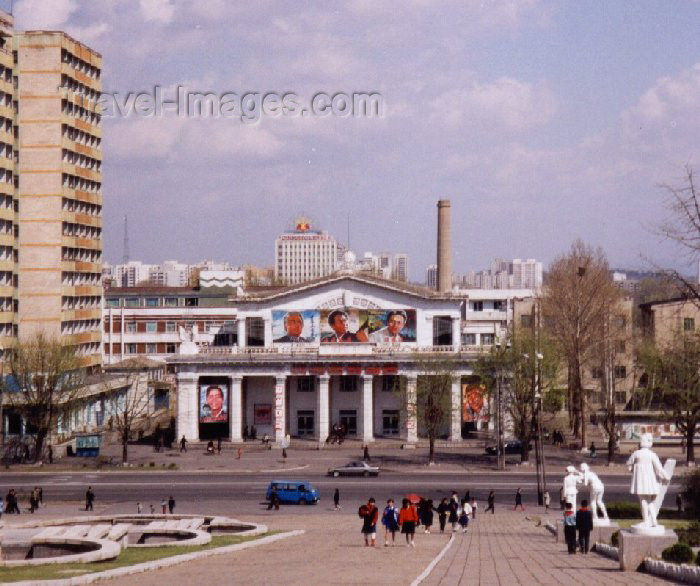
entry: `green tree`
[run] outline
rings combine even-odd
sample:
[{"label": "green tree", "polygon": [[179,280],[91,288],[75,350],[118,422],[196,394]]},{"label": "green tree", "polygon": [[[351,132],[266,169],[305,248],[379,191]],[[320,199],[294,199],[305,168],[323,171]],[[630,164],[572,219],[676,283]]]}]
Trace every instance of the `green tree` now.
[{"label": "green tree", "polygon": [[35,459],[42,460],[47,438],[56,425],[58,417],[75,397],[82,384],[81,371],[78,370],[78,361],[72,348],[64,345],[58,340],[39,333],[33,337],[19,342],[9,353],[6,363],[9,376],[5,377],[2,390],[5,397],[5,403],[21,414],[26,423],[28,432],[34,437],[35,447]]}]

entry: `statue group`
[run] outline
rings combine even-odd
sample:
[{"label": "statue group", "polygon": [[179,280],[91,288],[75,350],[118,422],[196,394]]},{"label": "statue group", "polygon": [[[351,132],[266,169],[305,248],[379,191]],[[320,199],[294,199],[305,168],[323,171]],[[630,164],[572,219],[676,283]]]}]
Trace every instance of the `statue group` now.
[{"label": "statue group", "polygon": [[572,504],[572,508],[576,511],[576,500],[578,492],[578,484],[582,484],[589,487],[589,501],[593,517],[594,526],[606,526],[610,524],[608,514],[603,500],[604,492],[604,485],[596,473],[592,471],[587,463],[582,463],[578,472],[574,466],[567,466],[567,475],[564,480],[564,500]]}]

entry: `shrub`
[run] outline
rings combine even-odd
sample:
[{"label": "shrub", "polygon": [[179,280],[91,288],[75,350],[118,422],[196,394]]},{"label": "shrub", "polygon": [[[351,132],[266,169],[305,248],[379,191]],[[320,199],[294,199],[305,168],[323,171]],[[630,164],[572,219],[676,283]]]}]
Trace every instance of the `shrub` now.
[{"label": "shrub", "polygon": [[155,467],[155,462],[151,461],[150,463],[149,461],[149,467]]},{"label": "shrub", "polygon": [[696,565],[700,566],[700,553],[699,551],[697,557],[696,561]]},{"label": "shrub", "polygon": [[613,502],[606,504],[609,517],[613,519],[641,519],[641,512],[640,505],[636,502],[621,501],[623,502]]},{"label": "shrub", "polygon": [[680,542],[684,543],[692,547],[700,547],[700,521],[694,521],[685,528],[679,528],[675,530],[678,536]]},{"label": "shrub", "polygon": [[168,465],[168,469],[174,470],[178,468],[177,467],[176,463],[172,462]]},{"label": "shrub", "polygon": [[677,543],[668,547],[662,551],[662,559],[667,562],[682,564],[685,563],[690,563],[694,560],[695,555],[690,546],[684,543]]},{"label": "shrub", "polygon": [[685,475],[683,485],[684,483],[684,489],[683,493],[685,498],[686,508],[690,507],[696,511],[700,511],[700,468],[696,468],[691,472]]},{"label": "shrub", "polygon": [[611,536],[611,545],[614,547],[619,547],[619,540],[620,532],[619,530],[614,532]]}]

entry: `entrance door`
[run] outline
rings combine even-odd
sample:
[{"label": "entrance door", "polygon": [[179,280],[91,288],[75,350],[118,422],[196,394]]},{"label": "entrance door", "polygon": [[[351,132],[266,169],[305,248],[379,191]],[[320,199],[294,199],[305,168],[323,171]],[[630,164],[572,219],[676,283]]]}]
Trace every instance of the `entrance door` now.
[{"label": "entrance door", "polygon": [[349,435],[357,435],[357,410],[340,410],[339,417],[340,415],[340,423],[345,426],[346,432]]},{"label": "entrance door", "polygon": [[399,436],[399,410],[383,410],[382,412],[383,432],[382,430],[383,435],[388,436]]},{"label": "entrance door", "polygon": [[299,410],[297,413],[297,432],[299,436],[314,436],[314,410]]}]

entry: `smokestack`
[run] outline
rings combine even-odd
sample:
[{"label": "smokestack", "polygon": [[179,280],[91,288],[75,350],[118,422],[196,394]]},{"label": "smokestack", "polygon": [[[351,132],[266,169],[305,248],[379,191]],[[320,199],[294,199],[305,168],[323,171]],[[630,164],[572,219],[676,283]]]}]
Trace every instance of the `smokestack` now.
[{"label": "smokestack", "polygon": [[452,287],[451,250],[451,205],[450,200],[438,200],[437,206],[438,210],[437,256],[437,290],[442,293],[446,293],[450,292]]}]

